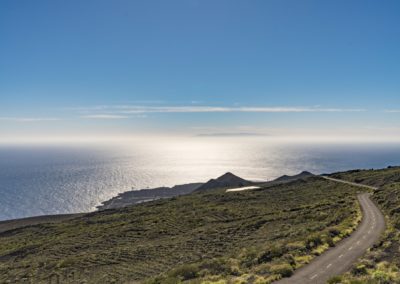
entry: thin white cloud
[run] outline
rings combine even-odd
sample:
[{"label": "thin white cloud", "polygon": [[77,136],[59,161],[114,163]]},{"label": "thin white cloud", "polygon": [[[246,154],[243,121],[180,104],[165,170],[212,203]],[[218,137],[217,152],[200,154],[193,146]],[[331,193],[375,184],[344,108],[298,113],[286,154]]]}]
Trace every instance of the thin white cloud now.
[{"label": "thin white cloud", "polygon": [[385,110],[386,113],[400,113],[400,110],[397,110],[394,109],[390,110]]},{"label": "thin white cloud", "polygon": [[81,118],[90,119],[126,119],[130,117],[128,116],[119,115],[107,114],[96,114],[92,115],[87,115],[81,116]]},{"label": "thin white cloud", "polygon": [[[114,113],[127,114],[157,113],[224,113],[235,112],[258,113],[294,113],[317,112],[360,112],[367,111],[364,109],[355,109],[333,108],[305,107],[226,107],[204,106],[133,106],[126,105],[124,106],[110,106],[108,109]],[[104,110],[107,110],[105,107]]]},{"label": "thin white cloud", "polygon": [[52,121],[58,121],[61,119],[57,118],[47,118],[37,117],[39,118],[33,117],[0,117],[0,121],[5,121],[22,122],[35,122]]}]

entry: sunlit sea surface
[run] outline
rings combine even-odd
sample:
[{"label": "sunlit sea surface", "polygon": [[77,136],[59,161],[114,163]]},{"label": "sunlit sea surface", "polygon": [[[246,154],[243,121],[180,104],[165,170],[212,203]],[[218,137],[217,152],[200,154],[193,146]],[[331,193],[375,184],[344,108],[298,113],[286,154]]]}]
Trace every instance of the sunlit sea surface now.
[{"label": "sunlit sea surface", "polygon": [[120,193],[132,189],[136,189],[205,181],[229,171],[247,179],[260,180],[269,180],[284,174],[295,174],[306,169],[317,174],[357,168],[379,168],[391,165],[400,165],[400,144],[336,143],[316,143],[272,142],[267,139],[226,137],[224,138],[160,139],[122,143],[47,146],[43,145],[25,146],[0,145],[0,220],[48,214],[83,212],[94,210],[96,205]]}]

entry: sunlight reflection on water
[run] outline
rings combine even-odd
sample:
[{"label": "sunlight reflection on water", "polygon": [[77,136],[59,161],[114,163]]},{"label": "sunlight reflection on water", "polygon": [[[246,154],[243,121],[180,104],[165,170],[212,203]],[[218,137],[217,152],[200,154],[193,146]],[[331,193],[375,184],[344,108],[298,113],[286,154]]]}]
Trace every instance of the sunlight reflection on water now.
[{"label": "sunlight reflection on water", "polygon": [[35,215],[89,211],[101,202],[133,187],[137,189],[149,187],[166,186],[191,182],[205,181],[229,171],[247,179],[268,180],[284,174],[295,174],[304,170],[320,173],[359,168],[385,167],[389,165],[400,164],[400,146],[393,144],[366,144],[362,145],[352,144],[280,143],[258,138],[194,138],[190,139],[177,139],[130,142],[126,144],[66,146],[0,146],[0,219],[8,219]]}]

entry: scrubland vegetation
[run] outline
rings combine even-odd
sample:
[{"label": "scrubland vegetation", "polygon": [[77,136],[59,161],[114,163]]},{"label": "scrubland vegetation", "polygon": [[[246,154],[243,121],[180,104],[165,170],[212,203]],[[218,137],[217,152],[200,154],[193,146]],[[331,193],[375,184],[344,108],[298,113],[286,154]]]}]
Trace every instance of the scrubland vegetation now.
[{"label": "scrubland vegetation", "polygon": [[330,283],[347,283],[356,284],[360,283],[381,284],[385,284],[400,283],[400,167],[391,167],[381,170],[358,170],[333,174],[332,177],[334,177],[378,187],[372,196],[373,199],[384,213],[386,217],[387,228],[379,243],[376,244],[359,262],[355,264],[352,270],[344,275],[335,277],[330,280]]},{"label": "scrubland vegetation", "polygon": [[[61,283],[78,279],[81,283],[268,283],[279,278],[290,276],[294,270],[305,264],[344,237],[350,234],[360,220],[360,212],[356,198],[357,188],[316,177],[250,191],[226,193],[224,189],[191,194],[166,200],[161,200],[121,209],[115,209],[92,213],[59,223],[36,225],[0,233],[0,283],[31,281],[35,283],[48,283],[49,279],[61,279]],[[383,192],[375,198],[389,211],[398,208],[385,201],[386,196]],[[386,240],[384,246],[393,249]],[[363,267],[359,273],[364,273]]]}]

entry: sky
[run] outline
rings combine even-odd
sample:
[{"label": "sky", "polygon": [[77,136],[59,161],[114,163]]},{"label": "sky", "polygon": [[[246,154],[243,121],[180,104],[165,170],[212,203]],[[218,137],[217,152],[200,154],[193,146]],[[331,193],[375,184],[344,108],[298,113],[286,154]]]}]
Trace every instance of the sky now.
[{"label": "sky", "polygon": [[220,0],[178,0],[163,1],[99,0],[71,1],[45,0],[1,0],[0,5],[0,139],[55,137],[110,137],[156,135],[253,135],[284,136],[296,135],[346,137],[355,136],[389,139],[400,136],[400,2],[396,0],[341,0],[331,1],[309,0],[262,0],[258,1]]}]

